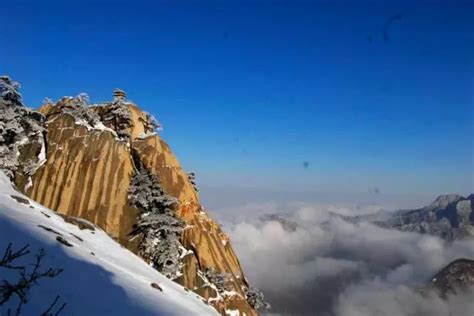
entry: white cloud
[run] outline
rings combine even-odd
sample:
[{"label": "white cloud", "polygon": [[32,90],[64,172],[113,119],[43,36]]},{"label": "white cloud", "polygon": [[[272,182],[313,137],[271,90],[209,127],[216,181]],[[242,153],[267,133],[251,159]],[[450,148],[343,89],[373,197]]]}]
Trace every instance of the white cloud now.
[{"label": "white cloud", "polygon": [[[261,288],[275,308],[275,311],[298,315],[307,314],[349,316],[392,315],[429,315],[433,310],[429,305],[438,306],[440,311],[454,311],[455,304],[433,297],[425,297],[412,290],[425,284],[435,272],[454,259],[461,257],[474,258],[474,242],[470,241],[457,241],[448,245],[441,239],[431,236],[385,229],[367,222],[357,223],[349,222],[334,214],[348,215],[373,213],[379,210],[374,206],[355,209],[346,206],[340,207],[332,205],[300,205],[292,212],[287,212],[281,217],[265,221],[258,218],[265,212],[265,205],[272,205],[268,213],[283,209],[278,205],[268,203],[244,208],[247,221],[226,222],[232,240],[250,282]],[[294,229],[287,229],[286,222],[295,223]],[[459,299],[454,299],[455,303],[459,305]],[[384,315],[385,309],[391,312]]]},{"label": "white cloud", "polygon": [[474,310],[474,300],[472,300],[474,292],[471,290],[456,296],[451,296],[444,300],[432,293],[426,293],[423,295],[418,291],[403,285],[398,285],[394,286],[380,279],[376,279],[371,281],[365,281],[347,288],[339,297],[335,309],[335,315],[368,316],[405,316],[409,315],[424,316],[444,316],[448,315],[459,316],[471,316]]}]

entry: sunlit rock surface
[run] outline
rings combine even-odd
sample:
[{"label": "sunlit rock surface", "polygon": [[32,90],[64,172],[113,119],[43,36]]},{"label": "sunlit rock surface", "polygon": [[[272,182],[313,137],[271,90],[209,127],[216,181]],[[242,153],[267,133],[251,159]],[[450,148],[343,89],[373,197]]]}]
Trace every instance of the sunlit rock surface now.
[{"label": "sunlit rock surface", "polygon": [[[158,176],[165,191],[179,200],[177,214],[187,225],[183,231],[181,244],[188,250],[183,259],[184,265],[183,274],[174,280],[187,288],[196,292],[223,314],[233,312],[249,315],[257,315],[245,298],[245,290],[248,286],[237,257],[233,250],[228,237],[214,220],[210,218],[200,204],[197,192],[187,173],[183,171],[169,146],[154,132],[154,128],[149,124],[149,115],[138,108],[135,104],[116,99],[112,102],[90,106],[85,110],[78,105],[76,98],[66,97],[57,102],[43,105],[39,111],[46,117],[46,160],[30,178],[18,173],[15,178],[17,187],[31,198],[47,207],[64,214],[84,218],[98,225],[123,245],[133,251],[137,249],[136,241],[132,241],[129,235],[136,221],[138,210],[130,205],[127,194],[131,178],[135,172],[135,163],[142,163],[147,170]],[[229,275],[232,289],[219,294],[214,286],[203,278],[204,272],[211,267],[219,273]]]}]

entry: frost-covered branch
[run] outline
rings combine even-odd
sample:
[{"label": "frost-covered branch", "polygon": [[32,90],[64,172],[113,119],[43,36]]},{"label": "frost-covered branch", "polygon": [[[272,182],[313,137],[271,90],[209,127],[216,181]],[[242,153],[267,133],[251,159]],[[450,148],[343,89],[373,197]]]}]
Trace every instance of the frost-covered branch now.
[{"label": "frost-covered branch", "polygon": [[[0,78],[0,167],[12,180],[20,165],[20,149],[30,144],[35,143],[42,145],[44,140],[43,133],[44,131],[43,124],[46,118],[38,112],[28,109],[23,105],[19,91],[19,84],[4,76]],[[38,157],[37,161],[41,160]]]},{"label": "frost-covered branch", "polygon": [[43,100],[42,106],[44,106],[50,104],[54,104],[53,100],[51,98],[47,97]]},{"label": "frost-covered branch", "polygon": [[148,113],[145,112],[145,121],[143,122],[145,131],[147,133],[152,133],[156,131],[160,131],[163,130],[162,124],[152,115]]},{"label": "frost-covered branch", "polygon": [[8,105],[13,106],[22,106],[22,97],[20,93],[19,94],[20,84],[17,82],[13,81],[7,76],[0,76],[0,104]]},{"label": "frost-covered branch", "polygon": [[78,105],[87,106],[88,106],[90,102],[89,94],[82,92],[78,94],[76,98],[79,102],[80,104]]},{"label": "frost-covered branch", "polygon": [[102,114],[102,121],[105,126],[112,127],[120,138],[126,141],[130,140],[130,136],[129,129],[133,123],[130,111],[124,103],[122,99],[118,99],[116,98],[112,104],[108,108],[107,113]]},{"label": "frost-covered branch", "polygon": [[271,308],[270,304],[265,301],[264,294],[258,289],[253,287],[249,287],[246,291],[245,295],[246,295],[247,302],[248,302],[250,306],[256,310],[265,309],[269,309]]},{"label": "frost-covered branch", "polygon": [[86,106],[85,103],[77,98],[73,100],[79,100],[77,105],[72,108],[67,108],[63,111],[73,116],[76,122],[80,124],[92,127],[92,128],[101,122],[100,117],[92,108]]}]

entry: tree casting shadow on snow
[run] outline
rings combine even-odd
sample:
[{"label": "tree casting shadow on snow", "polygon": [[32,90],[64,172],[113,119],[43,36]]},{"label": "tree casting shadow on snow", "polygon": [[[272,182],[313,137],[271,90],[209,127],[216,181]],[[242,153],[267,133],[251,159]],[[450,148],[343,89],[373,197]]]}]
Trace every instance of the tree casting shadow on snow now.
[{"label": "tree casting shadow on snow", "polygon": [[[0,280],[0,306],[2,306],[12,299],[16,298],[18,302],[13,312],[11,308],[7,308],[7,315],[20,315],[23,305],[28,303],[30,296],[30,290],[34,285],[38,285],[40,279],[57,277],[63,270],[56,268],[46,268],[42,267],[43,259],[46,254],[45,250],[42,248],[36,253],[34,262],[29,264],[21,263],[21,259],[31,254],[28,244],[14,251],[10,242],[0,260],[0,269],[6,269],[15,274],[14,281],[7,279]],[[57,306],[60,296],[58,295],[45,311],[39,315],[46,316],[59,315],[66,305],[66,303]]]}]

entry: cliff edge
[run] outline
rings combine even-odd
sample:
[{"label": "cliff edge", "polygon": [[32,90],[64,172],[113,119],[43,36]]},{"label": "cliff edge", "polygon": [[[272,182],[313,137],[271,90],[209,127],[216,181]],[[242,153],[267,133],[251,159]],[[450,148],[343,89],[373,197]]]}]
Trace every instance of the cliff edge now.
[{"label": "cliff edge", "polygon": [[[112,101],[98,104],[88,104],[87,96],[65,97],[56,102],[48,101],[37,112],[29,110],[29,116],[21,113],[15,116],[20,125],[28,118],[32,127],[25,135],[18,135],[14,154],[17,158],[15,166],[11,168],[10,176],[19,190],[42,205],[63,214],[84,218],[96,224],[125,247],[136,253],[151,265],[178,283],[200,295],[204,301],[212,305],[222,314],[256,315],[254,298],[261,294],[249,286],[228,237],[200,204],[193,174],[185,173],[169,146],[156,132],[160,125],[153,117],[128,100],[122,90],[116,90]],[[4,100],[4,108],[16,111],[23,111],[21,100],[16,104]]]}]

